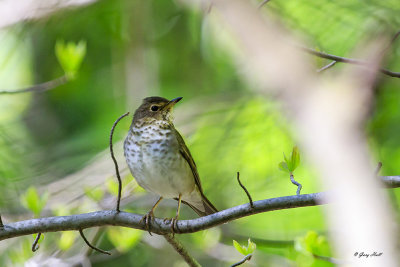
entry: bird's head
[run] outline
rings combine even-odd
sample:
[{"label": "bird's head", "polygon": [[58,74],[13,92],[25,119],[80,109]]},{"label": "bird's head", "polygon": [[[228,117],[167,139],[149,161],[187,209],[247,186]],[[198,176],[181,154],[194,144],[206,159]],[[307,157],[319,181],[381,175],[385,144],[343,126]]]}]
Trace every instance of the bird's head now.
[{"label": "bird's head", "polygon": [[172,121],[172,112],[174,105],[182,99],[182,97],[178,97],[171,100],[168,100],[162,97],[154,96],[150,97],[144,98],[142,103],[134,113],[133,122],[140,122],[138,121],[150,122],[156,120]]}]

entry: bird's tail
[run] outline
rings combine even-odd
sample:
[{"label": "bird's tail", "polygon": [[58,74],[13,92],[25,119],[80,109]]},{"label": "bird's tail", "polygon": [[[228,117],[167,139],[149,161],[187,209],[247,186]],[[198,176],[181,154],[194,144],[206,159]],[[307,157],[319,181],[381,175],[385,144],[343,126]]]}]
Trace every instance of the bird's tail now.
[{"label": "bird's tail", "polygon": [[203,211],[191,204],[185,201],[182,201],[182,202],[190,207],[200,216],[205,216],[218,212],[218,211],[210,201],[202,194],[202,202],[204,209],[204,211]]}]

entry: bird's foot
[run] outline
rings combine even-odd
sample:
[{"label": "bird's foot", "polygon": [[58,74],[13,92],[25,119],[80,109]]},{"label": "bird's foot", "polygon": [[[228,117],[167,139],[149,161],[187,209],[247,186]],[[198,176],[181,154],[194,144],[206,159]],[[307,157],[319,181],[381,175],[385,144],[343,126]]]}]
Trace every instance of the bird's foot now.
[{"label": "bird's foot", "polygon": [[143,222],[142,221],[144,222],[146,230],[148,231],[151,236],[152,236],[152,234],[150,230],[152,220],[153,222],[154,220],[154,216],[155,218],[153,211],[153,209],[151,210],[143,216],[139,222],[139,224]]},{"label": "bird's foot", "polygon": [[172,235],[174,238],[175,232],[178,233],[179,231],[179,230],[177,226],[178,218],[178,216],[173,217],[175,218],[165,218],[164,221],[165,224],[168,220],[168,223],[172,224],[171,225],[171,229]]}]

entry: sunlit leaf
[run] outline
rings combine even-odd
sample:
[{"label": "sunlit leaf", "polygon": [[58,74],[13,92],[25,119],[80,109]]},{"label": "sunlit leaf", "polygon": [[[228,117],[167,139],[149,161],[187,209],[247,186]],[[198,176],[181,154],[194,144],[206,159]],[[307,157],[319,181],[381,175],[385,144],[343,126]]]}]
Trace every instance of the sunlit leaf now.
[{"label": "sunlit leaf", "polygon": [[104,190],[100,188],[90,188],[86,187],[85,189],[84,187],[85,195],[87,196],[96,202],[98,202],[102,200],[104,196]]},{"label": "sunlit leaf", "polygon": [[49,196],[48,192],[44,193],[40,198],[36,188],[31,186],[27,190],[20,198],[22,205],[26,208],[33,212],[36,217],[38,217],[45,206],[47,202]]},{"label": "sunlit leaf", "polygon": [[244,255],[246,255],[246,249],[245,247],[240,245],[236,240],[233,240],[233,244],[236,250],[240,253]]},{"label": "sunlit leaf", "polygon": [[286,162],[280,162],[278,166],[279,166],[279,169],[285,172],[291,173],[290,172],[290,171],[288,167]]},{"label": "sunlit leaf", "polygon": [[110,178],[106,180],[106,186],[110,194],[115,195],[113,196],[118,196],[118,192],[119,188],[118,182],[114,181],[115,178]]},{"label": "sunlit leaf", "polygon": [[76,236],[77,238],[77,233],[74,231],[65,231],[61,233],[61,237],[58,240],[58,246],[61,250],[65,251],[71,248],[74,243]]},{"label": "sunlit leaf", "polygon": [[57,40],[55,47],[55,53],[58,60],[65,73],[70,78],[74,78],[76,74],[79,69],[84,57],[86,53],[86,41],[81,40],[77,43],[71,42],[66,43],[62,40]]},{"label": "sunlit leaf", "polygon": [[137,244],[140,239],[142,235],[142,231],[140,230],[128,228],[124,228],[120,227],[121,228],[109,228],[107,231],[107,237],[116,248],[118,251],[122,252],[126,252]]}]

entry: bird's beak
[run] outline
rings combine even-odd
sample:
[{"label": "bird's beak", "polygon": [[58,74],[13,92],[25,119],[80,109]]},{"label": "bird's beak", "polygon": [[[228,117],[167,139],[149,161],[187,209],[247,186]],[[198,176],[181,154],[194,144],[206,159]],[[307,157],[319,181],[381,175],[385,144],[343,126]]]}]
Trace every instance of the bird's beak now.
[{"label": "bird's beak", "polygon": [[166,110],[171,108],[183,98],[184,97],[178,97],[176,98],[175,98],[169,101],[163,108],[163,110]]}]

